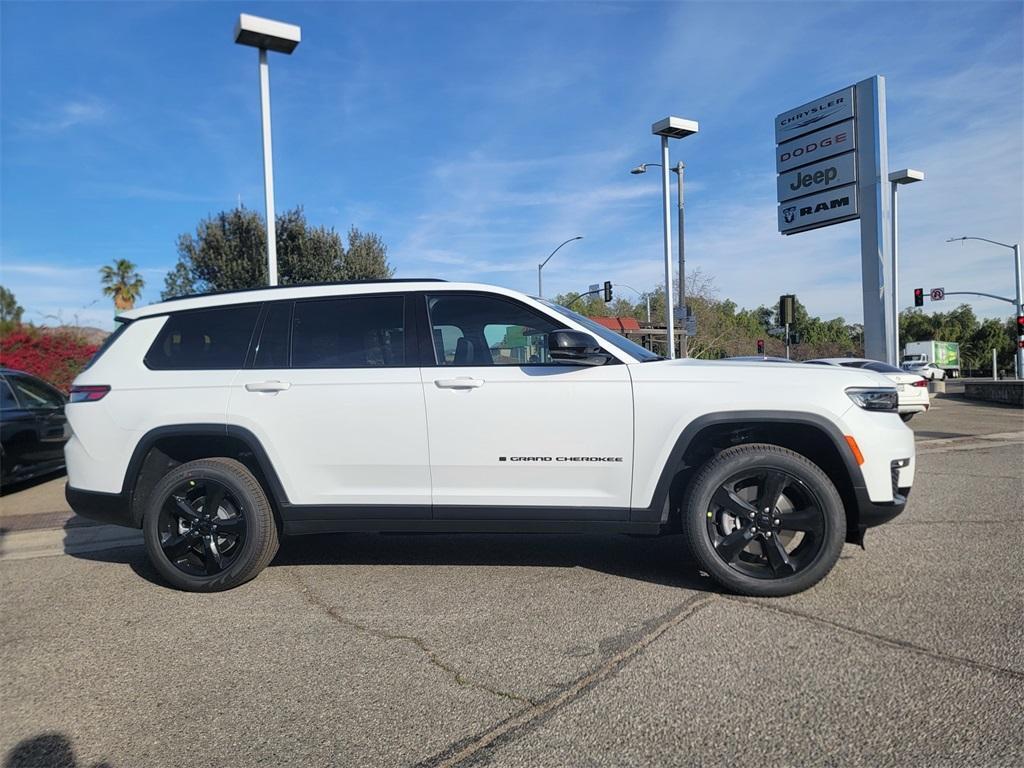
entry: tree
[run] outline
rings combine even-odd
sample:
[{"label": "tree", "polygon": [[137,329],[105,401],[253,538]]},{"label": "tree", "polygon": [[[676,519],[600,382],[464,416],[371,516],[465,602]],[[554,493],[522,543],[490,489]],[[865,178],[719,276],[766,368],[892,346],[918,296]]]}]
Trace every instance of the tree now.
[{"label": "tree", "polygon": [[[263,287],[267,284],[266,244],[264,218],[257,212],[241,206],[229,211],[224,211],[200,221],[194,234],[186,233],[179,236],[177,245],[178,262],[165,278],[164,299],[191,293]],[[347,280],[390,278],[394,272],[387,260],[387,248],[378,234],[362,232],[354,227],[349,230],[347,250],[336,230],[309,225],[301,206],[278,215],[276,222],[279,284],[296,285]]]},{"label": "tree", "polygon": [[21,324],[22,317],[24,310],[17,302],[13,293],[5,287],[0,286],[0,332],[6,333]]},{"label": "tree", "polygon": [[100,269],[101,280],[104,295],[112,297],[114,302],[116,312],[132,309],[144,286],[144,280],[136,270],[136,265],[128,259],[116,259],[112,265],[105,266]]}]

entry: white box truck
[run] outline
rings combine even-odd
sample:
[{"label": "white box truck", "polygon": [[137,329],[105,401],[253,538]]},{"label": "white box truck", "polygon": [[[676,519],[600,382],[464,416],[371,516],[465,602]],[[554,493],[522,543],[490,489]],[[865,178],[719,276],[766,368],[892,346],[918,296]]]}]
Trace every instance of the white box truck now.
[{"label": "white box truck", "polygon": [[959,344],[954,342],[931,340],[927,341],[910,342],[905,345],[904,353],[901,359],[901,363],[916,362],[932,363],[944,370],[949,377],[960,377],[960,361]]}]

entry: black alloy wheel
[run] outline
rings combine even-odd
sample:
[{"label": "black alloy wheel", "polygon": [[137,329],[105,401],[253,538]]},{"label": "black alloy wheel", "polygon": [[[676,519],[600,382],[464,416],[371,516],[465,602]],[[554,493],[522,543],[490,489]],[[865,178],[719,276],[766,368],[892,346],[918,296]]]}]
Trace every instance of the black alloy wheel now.
[{"label": "black alloy wheel", "polygon": [[846,525],[845,510],[835,486],[821,468],[802,455],[773,444],[745,444],[726,449],[703,465],[688,485],[681,509],[681,523],[689,550],[703,570],[721,585],[735,593],[758,596],[781,596],[803,591],[822,579],[835,564],[844,543]]},{"label": "black alloy wheel", "polygon": [[800,479],[784,471],[772,468],[743,470],[719,485],[713,496],[706,515],[708,535],[719,558],[737,572],[754,578],[773,579],[791,576],[807,568],[821,552],[827,525],[822,503]]},{"label": "black alloy wheel", "polygon": [[208,592],[229,589],[252,579],[272,560],[278,549],[278,532],[271,505],[260,483],[247,467],[235,459],[217,457],[187,462],[174,468],[158,482],[149,496],[143,521],[144,540],[149,558],[162,577],[175,587],[190,591]]},{"label": "black alloy wheel", "polygon": [[209,478],[185,480],[167,494],[160,511],[160,545],[168,560],[183,573],[194,576],[213,576],[229,568],[243,549],[246,533],[245,507],[224,484]]}]

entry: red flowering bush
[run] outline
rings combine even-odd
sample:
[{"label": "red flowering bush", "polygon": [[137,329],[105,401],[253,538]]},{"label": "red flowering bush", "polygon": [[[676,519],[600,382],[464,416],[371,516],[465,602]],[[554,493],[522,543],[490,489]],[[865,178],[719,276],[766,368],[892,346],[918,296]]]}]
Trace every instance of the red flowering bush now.
[{"label": "red flowering bush", "polygon": [[24,371],[44,379],[65,392],[70,390],[71,383],[96,352],[98,345],[89,342],[79,334],[67,329],[51,330],[35,328],[30,326],[20,326],[0,338],[0,366]]}]

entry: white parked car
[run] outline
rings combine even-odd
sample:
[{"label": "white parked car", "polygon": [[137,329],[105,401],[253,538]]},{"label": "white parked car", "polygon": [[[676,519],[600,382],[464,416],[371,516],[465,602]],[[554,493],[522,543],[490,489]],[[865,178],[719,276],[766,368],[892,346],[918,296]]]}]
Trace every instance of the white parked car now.
[{"label": "white parked car", "polygon": [[905,372],[914,374],[922,377],[928,380],[945,380],[947,374],[945,370],[933,363],[919,361],[903,362],[900,367]]},{"label": "white parked car", "polygon": [[809,364],[833,365],[873,371],[882,374],[896,384],[899,398],[899,412],[902,419],[907,422],[916,414],[926,412],[930,406],[930,401],[926,379],[920,375],[878,361],[859,358],[826,358],[804,361]]},{"label": "white parked car", "polygon": [[807,589],[832,570],[845,540],[862,544],[865,529],[892,519],[904,509],[915,472],[914,434],[897,418],[898,398],[892,382],[868,370],[766,363],[666,360],[564,307],[509,290],[485,285],[400,280],[266,289],[183,298],[125,312],[112,340],[75,381],[66,414],[73,432],[66,448],[69,505],[80,515],[143,529],[147,553],[160,574],[175,587],[198,591],[224,590],[253,578],[273,558],[281,535],[361,531],[446,532],[618,532],[650,535],[681,530],[695,563],[728,589],[749,595],[784,595]]}]

